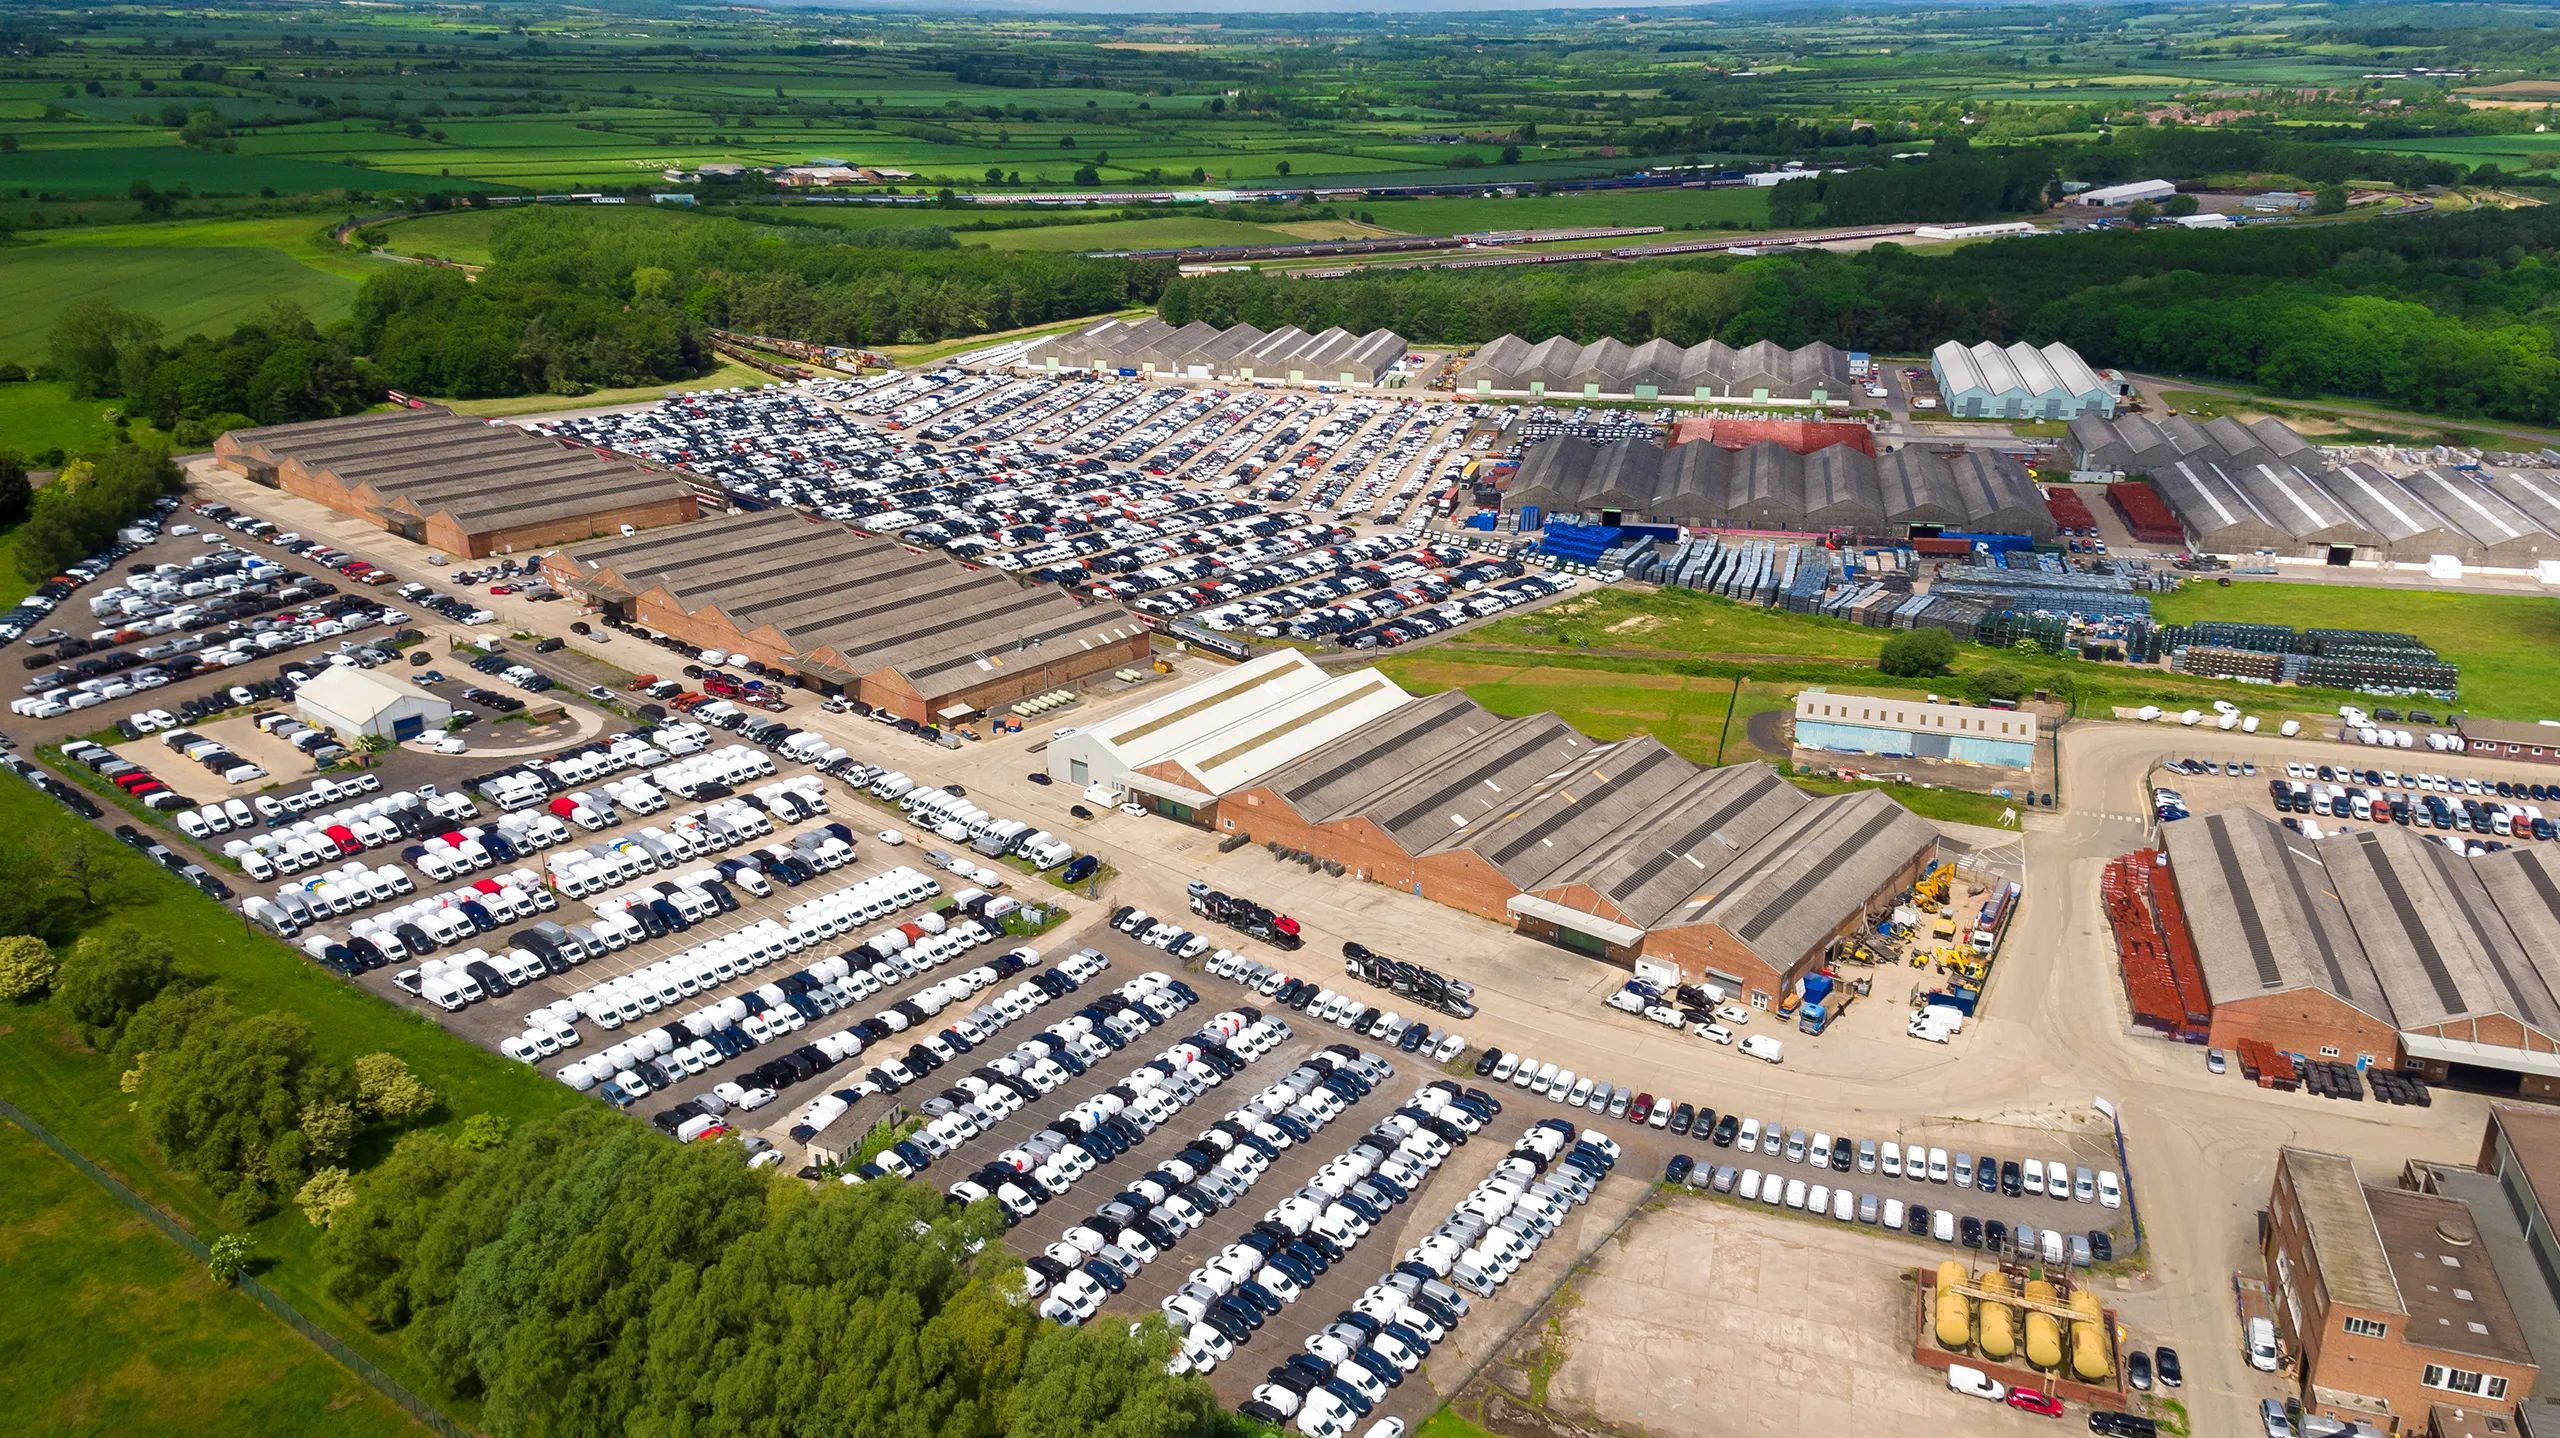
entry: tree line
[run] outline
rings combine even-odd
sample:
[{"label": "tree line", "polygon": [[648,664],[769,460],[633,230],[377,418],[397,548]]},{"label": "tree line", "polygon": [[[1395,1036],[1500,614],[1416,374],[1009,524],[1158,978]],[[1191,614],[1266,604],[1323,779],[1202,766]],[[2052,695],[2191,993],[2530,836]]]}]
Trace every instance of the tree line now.
[{"label": "tree line", "polygon": [[49,331],[49,362],[42,373],[65,382],[75,399],[122,398],[126,419],[147,419],[186,446],[201,446],[226,429],[331,417],[359,412],[382,398],[381,378],[351,346],[341,324],[324,333],[295,305],[277,304],[223,336],[196,334],[166,345],[158,320],[98,298],[85,298],[65,307]]},{"label": "tree line", "polygon": [[718,217],[635,224],[620,216],[532,208],[503,217],[490,239],[492,262],[470,283],[455,269],[419,266],[369,279],[357,297],[351,340],[395,387],[455,397],[546,391],[560,393],[696,377],[713,368],[708,330],[720,326],[846,346],[917,342],[1012,328],[1153,302],[1171,266],[959,247],[938,227],[839,230],[812,226],[781,230]]},{"label": "tree line", "polygon": [[0,524],[13,510],[26,515],[16,535],[15,555],[22,576],[37,583],[112,545],[117,530],[152,512],[159,498],[179,491],[184,477],[163,448],[153,445],[121,444],[93,457],[67,462],[52,482],[30,496],[23,511],[12,501],[11,492],[27,493],[25,471],[14,457],[0,456]]},{"label": "tree line", "polygon": [[403,1137],[385,1161],[362,1176],[320,1244],[329,1291],[379,1329],[398,1334],[422,1367],[481,1403],[490,1432],[581,1438],[644,1432],[1156,1438],[1244,1431],[1197,1378],[1166,1374],[1175,1341],[1160,1319],[1068,1329],[1042,1321],[1024,1300],[991,1202],[957,1209],[929,1183],[807,1184],[745,1167],[731,1144],[673,1145],[603,1108],[581,1108],[523,1129],[484,1153],[429,1131]]},{"label": "tree line", "polygon": [[1323,283],[1242,273],[1182,277],[1167,287],[1159,308],[1166,322],[1395,329],[1419,344],[1479,344],[1505,333],[1590,339],[1813,343],[1884,353],[1925,353],[1943,340],[2068,342],[2093,364],[2260,383],[2288,394],[2336,393],[2374,397],[2405,408],[2546,422],[2560,415],[2560,208],[2545,207],[2334,225],[2198,231],[2171,228],[2007,239],[1927,257],[1888,243],[1854,255],[1814,253],[1493,271],[1391,271]]},{"label": "tree line", "polygon": [[[445,1100],[388,1051],[335,1061],[305,1012],[257,1006],[187,965],[171,926],[106,921],[145,866],[86,825],[57,814],[0,839],[0,1015],[40,1042],[93,1051],[116,1080],[143,1152],[213,1193],[227,1222],[241,1229],[277,1214],[318,1227],[318,1281],[359,1319],[407,1350],[444,1396],[479,1401],[482,1429],[503,1438],[602,1438],[659,1433],[1028,1438],[1243,1438],[1249,1427],[1220,1409],[1203,1380],[1167,1373],[1177,1338],[1159,1317],[1065,1329],[1036,1316],[992,1201],[954,1205],[931,1183],[816,1184],[747,1166],[735,1143],[673,1144],[630,1117],[591,1103],[513,1127],[495,1113],[452,1119]],[[286,972],[304,968],[301,957],[259,938]],[[236,1232],[216,1243],[217,1257],[245,1251]]]}]

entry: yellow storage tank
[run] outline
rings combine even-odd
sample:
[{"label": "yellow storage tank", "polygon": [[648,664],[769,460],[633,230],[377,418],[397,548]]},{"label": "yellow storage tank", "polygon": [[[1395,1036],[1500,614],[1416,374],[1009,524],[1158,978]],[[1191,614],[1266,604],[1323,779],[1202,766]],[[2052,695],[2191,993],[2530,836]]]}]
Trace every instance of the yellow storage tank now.
[{"label": "yellow storage tank", "polygon": [[1986,1296],[1980,1305],[1978,1347],[1983,1357],[1996,1362],[2007,1362],[2016,1354],[2016,1311],[2009,1305],[1995,1301],[1993,1295],[2005,1295],[2012,1291],[2007,1273],[1994,1269],[1984,1275],[1979,1284]]},{"label": "yellow storage tank", "polygon": [[1972,1335],[1969,1303],[1961,1288],[1968,1280],[1967,1268],[1960,1262],[1948,1259],[1939,1265],[1935,1295],[1935,1333],[1941,1348],[1959,1352],[1969,1346]]},{"label": "yellow storage tank", "polygon": [[[2040,1370],[2051,1371],[2059,1368],[2062,1361],[2060,1322],[2051,1314],[2031,1309],[2025,1314],[2026,1356],[2029,1364]],[[2030,1301],[2050,1305],[2057,1303],[2057,1295],[2052,1284],[2040,1279],[2028,1281],[2023,1295]]]},{"label": "yellow storage tank", "polygon": [[2069,1306],[2077,1316],[2071,1324],[2072,1366],[2075,1375],[2085,1381],[2095,1383],[2104,1381],[2109,1376],[2110,1366],[2105,1339],[2103,1311],[2094,1293],[2084,1289],[2073,1293]]}]

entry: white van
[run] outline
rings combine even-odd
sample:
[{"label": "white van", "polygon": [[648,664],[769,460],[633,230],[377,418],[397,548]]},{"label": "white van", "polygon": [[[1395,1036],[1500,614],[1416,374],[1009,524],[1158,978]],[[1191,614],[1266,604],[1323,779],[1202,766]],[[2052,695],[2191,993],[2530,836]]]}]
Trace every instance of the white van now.
[{"label": "white van", "polygon": [[1741,1053],[1775,1065],[1783,1062],[1783,1044],[1778,1040],[1765,1034],[1756,1033],[1744,1037],[1737,1046]]}]

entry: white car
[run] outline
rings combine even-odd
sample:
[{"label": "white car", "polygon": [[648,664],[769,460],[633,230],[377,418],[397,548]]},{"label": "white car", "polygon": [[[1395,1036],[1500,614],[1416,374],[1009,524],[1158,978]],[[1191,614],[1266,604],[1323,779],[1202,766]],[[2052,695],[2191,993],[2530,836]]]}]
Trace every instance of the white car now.
[{"label": "white car", "polygon": [[2101,1170],[2097,1176],[2097,1195],[2099,1203],[2107,1209],[2121,1208],[2122,1198],[2121,1184],[2118,1174],[2112,1170]]},{"label": "white car", "polygon": [[1732,1045],[1735,1041],[1735,1036],[1731,1030],[1719,1024],[1711,1023],[1701,1023],[1694,1026],[1693,1031],[1698,1037],[1720,1045]]},{"label": "white car", "polygon": [[1120,812],[1135,817],[1145,817],[1149,812],[1145,807],[1133,802],[1118,805]]},{"label": "white car", "polygon": [[1727,1024],[1738,1025],[1748,1024],[1750,1017],[1750,1012],[1738,1005],[1728,1003],[1715,1009],[1715,1017]]},{"label": "white car", "polygon": [[877,837],[881,843],[891,846],[901,846],[906,842],[903,834],[895,830],[884,830],[878,832]]}]

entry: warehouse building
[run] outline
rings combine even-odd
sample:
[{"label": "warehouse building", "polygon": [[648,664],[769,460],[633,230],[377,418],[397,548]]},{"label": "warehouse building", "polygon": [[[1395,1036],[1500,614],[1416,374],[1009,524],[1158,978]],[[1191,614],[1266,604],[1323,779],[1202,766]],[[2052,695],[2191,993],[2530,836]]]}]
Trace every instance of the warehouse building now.
[{"label": "warehouse building", "polygon": [[2560,1096],[2560,864],[2536,845],[2471,858],[2405,829],[2379,828],[2308,841],[2264,817],[2228,811],[2164,825],[2160,839],[2212,1003],[2211,1043],[2229,1048],[2250,1037],[2311,1058],[2408,1070],[2432,1079],[2542,1097]]},{"label": "warehouse building", "polygon": [[214,446],[218,462],[253,481],[300,496],[449,554],[474,558],[694,520],[698,512],[693,490],[673,477],[527,431],[430,407],[228,432]]},{"label": "warehouse building", "polygon": [[1655,524],[1703,528],[1846,534],[1896,538],[1933,536],[1943,531],[2020,534],[2047,541],[2058,533],[2050,510],[2028,471],[2010,456],[1968,448],[1938,449],[1910,445],[1878,459],[1846,444],[1802,454],[1774,441],[1729,450],[1710,444],[1682,444],[1667,450],[1643,444],[1560,438],[1533,446],[1500,497],[1501,508],[1529,530],[1554,517],[1606,525]]},{"label": "warehouse building", "polygon": [[2071,197],[2073,203],[2089,207],[2106,207],[2125,206],[2144,201],[2156,204],[2176,194],[2176,186],[2171,182],[2156,179],[2083,190]]},{"label": "warehouse building", "polygon": [[2032,767],[2037,737],[2037,719],[2034,713],[1808,689],[1797,695],[1795,707],[1795,743],[1798,747],[1853,754],[1931,758],[2023,769]]},{"label": "warehouse building", "polygon": [[1224,671],[1056,740],[1044,756],[1054,780],[1119,789],[1171,816],[1341,865],[1344,874],[1405,890],[1601,960],[1629,967],[1639,955],[1675,963],[1762,1007],[1775,1003],[1878,905],[1918,876],[1936,850],[1935,829],[1876,792],[1816,799],[1761,763],[1702,769],[1647,735],[1607,744],[1580,733],[1552,713],[1505,719],[1456,690],[1418,699],[1370,669],[1331,676],[1292,650]]},{"label": "warehouse building", "polygon": [[951,721],[1150,659],[1151,630],[1119,607],[1081,604],[1053,586],[1025,587],[998,573],[959,566],[942,557],[779,511],[710,521],[660,533],[609,540],[548,556],[544,575],[556,586],[602,607],[610,615],[701,648],[721,649],[915,722]]},{"label": "warehouse building", "polygon": [[448,703],[423,689],[353,665],[330,666],[293,692],[296,708],[306,722],[349,740],[359,736],[372,736],[399,743],[433,732],[440,733],[454,712]]},{"label": "warehouse building", "polygon": [[2454,721],[2465,742],[2466,752],[2545,764],[2560,764],[2560,725],[2459,717]]},{"label": "warehouse building", "polygon": [[2342,566],[2359,561],[2422,564],[2443,557],[2471,566],[2527,572],[2560,557],[2560,488],[2531,472],[2427,468],[2396,476],[2362,461],[2331,464],[2318,448],[2278,420],[2266,417],[2245,426],[2224,416],[2205,421],[2129,416],[2108,420],[2090,414],[2072,422],[2068,442],[2075,473],[2137,475],[2150,479],[2197,551],[2220,553],[2266,552]]},{"label": "warehouse building", "polygon": [[2539,1368],[2501,1276],[2482,1245],[2472,1206],[2452,1196],[2362,1183],[2348,1157],[2288,1146],[2280,1150],[2261,1233],[2266,1276],[2279,1337],[2293,1360],[2305,1411],[2402,1435],[2439,1431],[2429,1419],[2440,1405],[2510,1415],[2535,1384]]},{"label": "warehouse building", "polygon": [[1947,414],[1960,418],[2074,419],[2085,413],[2114,416],[2118,398],[2115,388],[2100,378],[2069,346],[2056,342],[2039,348],[2018,342],[2005,346],[1984,342],[1970,346],[1952,340],[1935,347],[1930,364]]},{"label": "warehouse building", "polygon": [[1684,348],[1660,337],[1633,348],[1611,337],[1585,346],[1559,336],[1534,344],[1516,335],[1505,335],[1483,346],[1456,376],[1456,392],[1471,397],[1555,397],[1822,405],[1845,400],[1856,392],[1846,353],[1822,342],[1790,350],[1765,340],[1738,349],[1716,340]]},{"label": "warehouse building", "polygon": [[1042,756],[1052,780],[1082,788],[1101,785],[1178,820],[1208,824],[1220,796],[1413,703],[1412,696],[1374,669],[1331,675],[1297,649],[1281,649],[1054,740]]},{"label": "warehouse building", "polygon": [[1199,321],[1176,328],[1152,316],[1134,322],[1108,318],[1076,332],[1039,341],[1023,352],[1022,364],[1043,371],[1080,370],[1193,379],[1277,379],[1295,383],[1377,384],[1394,371],[1409,349],[1404,338],[1382,327],[1358,336],[1336,327],[1312,335],[1292,325],[1269,333],[1248,324],[1222,328]]}]

